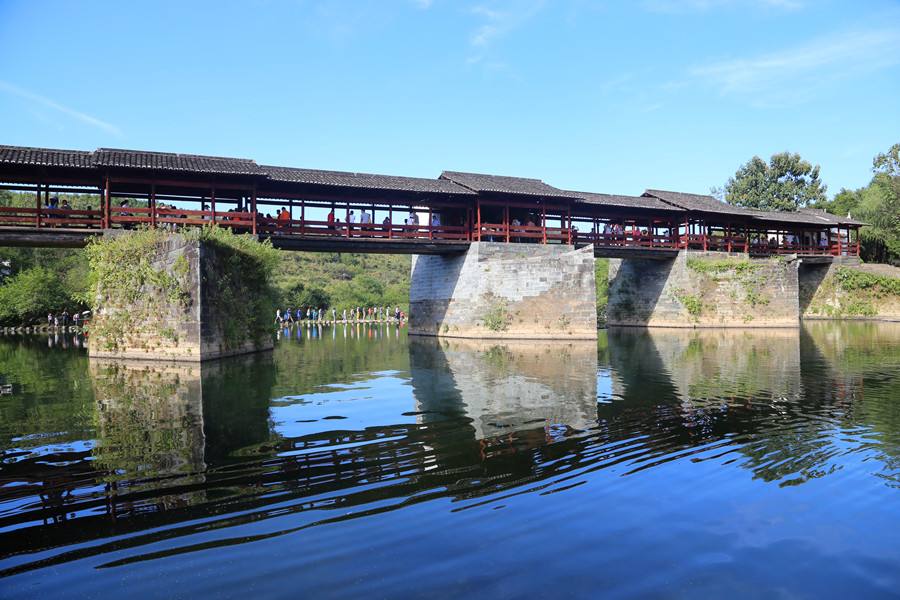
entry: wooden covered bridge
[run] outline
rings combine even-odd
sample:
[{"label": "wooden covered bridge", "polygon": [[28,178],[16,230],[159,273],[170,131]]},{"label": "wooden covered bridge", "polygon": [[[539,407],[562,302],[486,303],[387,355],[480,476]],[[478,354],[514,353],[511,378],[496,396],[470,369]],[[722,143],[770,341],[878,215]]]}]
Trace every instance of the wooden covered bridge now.
[{"label": "wooden covered bridge", "polygon": [[[753,210],[727,205],[710,196],[649,189],[639,197],[564,190],[535,179],[448,171],[433,179],[318,170],[258,164],[247,159],[101,148],[93,151],[0,146],[0,189],[11,191],[0,209],[0,245],[41,246],[79,246],[102,230],[143,226],[178,228],[212,223],[269,239],[283,249],[428,254],[461,253],[473,242],[593,245],[597,256],[667,258],[684,249],[711,250],[759,255],[858,256],[858,222],[819,211],[777,212]],[[60,205],[57,196],[80,194],[79,206]]]}]

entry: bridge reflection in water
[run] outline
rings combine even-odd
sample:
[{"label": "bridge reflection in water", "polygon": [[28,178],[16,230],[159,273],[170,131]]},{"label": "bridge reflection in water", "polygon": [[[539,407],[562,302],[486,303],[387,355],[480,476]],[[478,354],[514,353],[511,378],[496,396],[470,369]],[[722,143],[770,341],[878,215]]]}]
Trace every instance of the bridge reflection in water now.
[{"label": "bridge reflection in water", "polygon": [[[443,498],[454,511],[501,504],[508,497],[530,493],[547,494],[583,485],[601,471],[618,478],[681,461],[747,469],[755,479],[792,486],[833,473],[849,453],[878,461],[887,484],[900,486],[900,426],[883,407],[891,379],[878,376],[900,365],[900,327],[852,325],[738,332],[615,330],[594,343],[490,343],[467,341],[406,340],[390,327],[355,327],[353,339],[327,327],[319,337],[286,335],[273,356],[231,359],[200,367],[91,363],[88,374],[94,402],[87,419],[95,423],[95,441],[28,447],[26,442],[5,439],[0,504],[0,576],[93,557],[96,566],[113,566],[272,538],[321,525],[368,517]],[[826,434],[846,426],[840,447]],[[867,426],[849,425],[861,413],[867,416]],[[29,432],[26,421],[12,425]],[[86,369],[86,360],[69,368]]]}]

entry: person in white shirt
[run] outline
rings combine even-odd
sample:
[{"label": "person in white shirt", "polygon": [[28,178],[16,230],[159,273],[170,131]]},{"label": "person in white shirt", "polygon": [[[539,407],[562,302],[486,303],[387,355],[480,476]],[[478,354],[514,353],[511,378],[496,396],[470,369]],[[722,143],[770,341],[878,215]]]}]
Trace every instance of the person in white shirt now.
[{"label": "person in white shirt", "polygon": [[361,223],[366,224],[372,223],[371,222],[371,217],[369,213],[365,211],[362,211],[361,216]]},{"label": "person in white shirt", "polygon": [[413,212],[410,212],[409,217],[409,224],[414,225],[418,225],[419,221],[417,213]]},{"label": "person in white shirt", "polygon": [[356,223],[357,221],[357,216],[356,216],[354,211],[350,211],[348,219],[349,223]]}]

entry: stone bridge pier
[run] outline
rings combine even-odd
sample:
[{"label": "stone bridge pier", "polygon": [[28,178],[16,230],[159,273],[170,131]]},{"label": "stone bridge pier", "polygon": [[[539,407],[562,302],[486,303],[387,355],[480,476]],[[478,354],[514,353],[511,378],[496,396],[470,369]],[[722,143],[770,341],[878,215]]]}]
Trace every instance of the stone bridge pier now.
[{"label": "stone bridge pier", "polygon": [[681,251],[671,260],[611,259],[609,271],[609,300],[607,308],[607,323],[613,326],[671,327],[800,327],[800,310],[798,296],[798,261],[796,256],[758,258],[721,252]]},{"label": "stone bridge pier", "polygon": [[104,236],[105,251],[99,264],[91,264],[98,280],[94,315],[88,326],[88,353],[93,358],[180,361],[196,362],[272,349],[272,302],[265,267],[239,248],[176,233],[149,230],[141,232],[122,232]]},{"label": "stone bridge pier", "polygon": [[474,242],[465,253],[446,256],[415,255],[412,262],[409,334],[468,338],[499,339],[597,339],[595,269],[593,247],[578,249],[568,245],[514,244]]}]

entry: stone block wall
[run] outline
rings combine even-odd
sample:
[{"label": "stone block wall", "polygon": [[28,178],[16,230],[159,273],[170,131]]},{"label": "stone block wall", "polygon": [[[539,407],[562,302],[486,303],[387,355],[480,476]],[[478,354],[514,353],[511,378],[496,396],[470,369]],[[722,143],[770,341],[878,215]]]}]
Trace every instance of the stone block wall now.
[{"label": "stone block wall", "polygon": [[474,242],[465,254],[450,256],[413,256],[410,298],[410,333],[416,335],[433,335],[450,337],[528,339],[596,339],[596,301],[593,248],[576,250],[571,246]]},{"label": "stone block wall", "polygon": [[[98,289],[98,307],[89,326],[88,349],[90,357],[177,361],[200,361],[273,348],[272,338],[234,340],[227,330],[234,325],[229,320],[230,314],[215,302],[213,284],[226,266],[221,251],[201,241],[176,234],[170,234],[158,240],[152,250],[153,254],[137,295],[126,287]],[[132,235],[128,231],[116,235]]]},{"label": "stone block wall", "polygon": [[801,262],[799,269],[799,292],[801,317],[808,320],[823,319],[868,319],[886,321],[900,321],[900,297],[875,288],[844,289],[836,278],[837,269],[845,267],[886,277],[900,278],[900,269],[886,265],[862,265],[857,257],[840,257],[828,264]]},{"label": "stone block wall", "polygon": [[799,326],[798,277],[796,260],[792,257],[762,258],[736,257],[727,253],[682,251],[673,260],[625,259],[610,259],[609,277],[610,281],[607,315],[609,325],[664,327],[748,327]]}]

